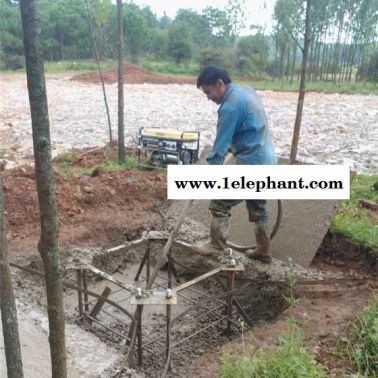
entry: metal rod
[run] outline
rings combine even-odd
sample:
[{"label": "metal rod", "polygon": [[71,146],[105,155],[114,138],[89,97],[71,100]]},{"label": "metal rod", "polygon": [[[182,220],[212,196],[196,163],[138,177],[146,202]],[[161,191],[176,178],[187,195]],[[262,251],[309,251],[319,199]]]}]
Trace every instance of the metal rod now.
[{"label": "metal rod", "polygon": [[172,289],[172,274],[173,272],[172,267],[171,250],[169,250],[168,253],[167,258],[168,256],[168,288]]},{"label": "metal rod", "polygon": [[[82,275],[83,289],[87,291],[88,290],[87,283],[87,276],[85,268],[82,272]],[[85,291],[84,293],[84,305],[85,313],[87,314],[89,310],[88,299],[88,295]]]},{"label": "metal rod", "polygon": [[197,331],[191,335],[190,335],[176,343],[174,343],[171,347],[173,348],[179,345],[189,339],[204,331],[227,318],[227,316],[224,316],[219,319],[213,322],[207,326]]},{"label": "metal rod", "polygon": [[104,309],[102,310],[102,314],[104,314],[112,318],[122,324],[127,325],[125,326],[129,327],[129,323],[128,325],[127,323],[116,316],[109,312]]},{"label": "metal rod", "polygon": [[[167,355],[166,369],[164,370],[168,371],[169,370],[171,361],[170,361],[171,339],[171,312],[172,310],[170,305],[166,305],[166,320],[167,324],[166,337],[166,357]],[[172,269],[171,250],[169,250],[167,256],[168,254],[168,288],[171,289],[172,287]]]},{"label": "metal rod", "polygon": [[135,282],[139,281],[139,278],[142,272],[144,266],[146,262],[148,251],[147,249],[143,256],[142,260],[138,268],[138,270],[134,279]]},{"label": "metal rod", "polygon": [[[233,303],[235,306],[237,310],[242,317],[248,326],[253,326],[253,322],[252,321],[242,307],[239,302],[234,296],[233,298]],[[215,277],[218,283],[225,289],[227,289],[227,287],[219,277]]]},{"label": "metal rod", "polygon": [[232,312],[233,296],[231,292],[232,292],[234,284],[235,272],[233,271],[229,271],[227,277],[227,288],[230,293],[228,296],[227,301],[226,313],[227,315],[227,326],[226,333],[229,337],[231,334],[231,329],[232,325],[231,320],[232,316]]},{"label": "metal rod", "polygon": [[[198,307],[206,309],[208,309],[208,307],[198,302],[198,299],[196,300],[190,298],[181,293],[177,293],[177,296],[179,296],[190,302],[195,304],[195,306],[186,310],[182,313],[176,316],[171,322],[172,323],[177,321],[181,317],[187,313],[192,309]],[[187,287],[186,289],[207,298],[211,298],[207,295],[206,295],[202,292],[193,288],[194,287]],[[225,302],[215,298],[212,298],[213,301],[220,304],[217,308],[219,308],[224,307],[225,303]],[[223,315],[219,310],[219,312],[215,309],[214,308],[213,313],[219,315]],[[165,288],[164,286],[155,282],[154,285],[158,286],[159,287]],[[238,323],[231,321],[234,325],[238,326]],[[163,279],[160,275],[158,278]],[[203,302],[208,302],[208,299]]]},{"label": "metal rod", "polygon": [[170,353],[171,343],[171,305],[167,305],[166,307],[167,321],[166,339],[167,345],[166,353],[167,357],[168,357]]},{"label": "metal rod", "polygon": [[89,315],[86,316],[93,322],[101,326],[111,332],[115,334],[123,339],[128,339],[127,336],[123,335],[117,331],[107,326],[98,320],[94,318],[93,318]]},{"label": "metal rod", "polygon": [[182,291],[183,290],[193,285],[222,271],[223,269],[223,267],[218,267],[206,273],[195,278],[180,285],[176,287],[176,292]]},{"label": "metal rod", "polygon": [[142,311],[143,309],[141,305],[138,305],[137,308],[138,329],[138,363],[140,367],[143,365],[143,358],[142,339]]},{"label": "metal rod", "polygon": [[[78,308],[80,317],[83,316],[83,295],[81,291],[78,291]],[[76,270],[77,276],[77,286],[81,288],[82,288],[82,281],[81,270],[79,269]]]},{"label": "metal rod", "polygon": [[132,293],[133,293],[135,289],[135,285],[133,284],[126,284],[120,281],[109,274],[104,272],[93,266],[88,264],[85,265],[86,270],[90,271],[95,274],[106,280],[107,280],[116,285]]},{"label": "metal rod", "polygon": [[150,242],[147,247],[146,255],[147,253],[146,260],[146,284],[150,279],[151,264],[150,257]]},{"label": "metal rod", "polygon": [[[197,319],[207,315],[210,313],[212,313],[215,315],[222,315],[222,316],[224,315],[220,313],[222,312],[218,312],[217,309],[224,308],[224,303],[217,308],[215,309],[211,308],[204,312],[191,318],[188,322],[187,320],[185,324],[189,324],[194,322],[198,320]],[[177,330],[181,328],[180,324],[179,326],[172,330],[172,332],[175,332]],[[234,325],[238,325],[238,323],[232,320],[231,321]],[[204,305],[203,308],[205,308]]]},{"label": "metal rod", "polygon": [[173,275],[175,278],[177,283],[180,283],[180,279],[179,279],[177,271],[172,258],[171,256],[171,267]]}]

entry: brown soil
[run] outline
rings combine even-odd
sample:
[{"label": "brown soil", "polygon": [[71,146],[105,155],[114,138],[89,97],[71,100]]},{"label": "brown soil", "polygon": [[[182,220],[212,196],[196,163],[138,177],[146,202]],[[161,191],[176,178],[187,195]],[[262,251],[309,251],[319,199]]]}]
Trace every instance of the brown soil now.
[{"label": "brown soil", "polygon": [[378,259],[372,249],[362,245],[335,232],[328,231],[311,265],[314,268],[331,271],[337,271],[345,273],[356,272],[369,276],[371,275],[377,277],[378,275]]},{"label": "brown soil", "polygon": [[[137,237],[147,228],[154,229],[160,229],[164,218],[165,209],[167,205],[166,196],[166,179],[164,175],[153,172],[142,172],[131,169],[124,169],[113,172],[109,172],[103,169],[97,169],[92,176],[63,176],[55,171],[54,177],[60,225],[60,244],[63,249],[73,245],[83,245],[112,246]],[[4,179],[5,215],[8,227],[8,241],[11,252],[35,250],[39,236],[39,215],[34,168],[29,166],[22,166],[5,172]],[[81,155],[77,153],[79,159],[74,165],[78,167],[89,167],[105,160],[105,151],[103,148]]]},{"label": "brown soil", "polygon": [[[125,64],[123,69],[124,77],[124,82],[128,84],[141,84],[145,83],[154,84],[188,84],[195,85],[196,81],[196,77],[186,77],[182,76],[176,77],[167,76],[153,73],[135,64]],[[100,81],[100,76],[98,72],[91,72],[73,76],[71,79],[83,82],[96,83]],[[116,68],[114,70],[103,72],[103,78],[105,82],[110,84],[118,82],[118,72]],[[234,76],[234,79],[238,81],[258,81],[259,79],[255,77]]]},{"label": "brown soil", "polygon": [[[149,72],[141,67],[133,64],[125,64],[123,69],[124,77],[124,82],[130,84],[141,84],[145,83],[156,84],[175,84],[173,83],[182,84],[195,84],[195,77],[184,78],[182,77],[178,78],[166,76],[161,75]],[[90,73],[80,74],[73,77],[72,80],[76,80],[84,82],[88,82],[92,83],[100,81],[100,77],[99,73],[95,72],[96,73]],[[106,83],[116,83],[118,80],[118,72],[116,69],[109,71],[103,72],[103,78]]]}]

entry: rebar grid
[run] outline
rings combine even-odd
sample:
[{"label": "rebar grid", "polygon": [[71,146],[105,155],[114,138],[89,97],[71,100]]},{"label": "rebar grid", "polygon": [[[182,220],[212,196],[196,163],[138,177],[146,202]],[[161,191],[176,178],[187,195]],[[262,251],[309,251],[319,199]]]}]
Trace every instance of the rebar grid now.
[{"label": "rebar grid", "polygon": [[[239,327],[238,323],[232,320],[235,315],[232,292],[235,278],[235,271],[228,271],[227,278],[226,292],[210,295],[192,286],[182,286],[183,292],[177,292],[177,297],[183,299],[181,305],[188,307],[172,319],[172,306],[166,303],[166,329],[165,336],[161,328],[150,331],[148,336],[143,330],[142,306],[137,305],[137,353],[139,366],[142,366],[143,356],[143,350],[149,354],[155,354],[150,347],[155,343],[160,347],[166,347],[166,361],[163,371],[164,376],[169,368],[172,356],[172,349],[202,333],[209,333],[211,329],[217,326],[223,321],[227,322],[226,332],[230,337],[232,325]],[[120,325],[129,331],[129,336],[123,334],[107,323],[106,319],[99,319],[89,315],[89,305],[95,304],[96,300],[89,300],[86,294],[83,299],[79,292],[77,309],[81,317],[87,318],[117,336],[123,338],[130,346],[132,342],[130,338],[131,324],[115,315],[111,310],[113,306],[109,302],[102,307],[101,314],[116,321]],[[172,289],[181,288],[179,284],[174,284],[173,275],[177,276],[170,253],[168,257],[168,270],[165,278],[161,274],[156,276],[161,282],[153,282],[152,288]],[[136,275],[134,284],[138,282],[139,287],[146,285],[150,275],[150,254],[148,249],[141,262]],[[117,288],[111,293],[113,298],[117,297],[125,291],[125,287],[132,286],[125,283],[120,287],[121,282],[104,273],[97,276],[110,282],[109,286]],[[180,339],[180,323],[195,324],[201,319],[209,319],[204,326],[197,327],[194,332]],[[78,286],[87,288],[88,283],[86,272],[80,269],[77,273]],[[121,298],[112,300],[119,305],[131,300],[134,294],[129,292]],[[209,274],[203,280],[213,279],[220,270],[218,268],[213,275]],[[195,294],[194,298],[182,293],[186,291]],[[192,312],[190,319],[182,319]],[[141,274],[146,266],[146,276]],[[177,327],[171,327],[176,323]],[[198,281],[191,285],[202,282]],[[208,302],[212,303],[210,308]],[[97,274],[92,270],[92,274]]]}]

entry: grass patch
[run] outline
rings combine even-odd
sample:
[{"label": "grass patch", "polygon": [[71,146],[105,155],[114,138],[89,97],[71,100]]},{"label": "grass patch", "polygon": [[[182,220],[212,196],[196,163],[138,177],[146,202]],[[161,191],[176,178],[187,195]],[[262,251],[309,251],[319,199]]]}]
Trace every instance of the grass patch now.
[{"label": "grass patch", "polygon": [[350,329],[350,335],[348,339],[348,345],[347,350],[349,357],[356,367],[358,373],[366,377],[378,377],[378,298],[375,298],[374,302],[364,310],[360,317],[358,317],[356,321],[351,324]]},{"label": "grass patch", "polygon": [[372,201],[378,201],[378,191],[375,191],[373,187],[374,183],[378,181],[378,175],[357,175],[353,181],[351,188],[351,193],[350,200],[342,201],[338,210],[331,224],[331,229],[337,232],[345,235],[355,241],[363,244],[371,248],[374,254],[378,256],[378,222],[377,220],[378,214],[361,207],[358,204],[360,199],[366,199]]},{"label": "grass patch", "polygon": [[171,61],[158,61],[143,59],[141,59],[139,63],[142,67],[149,71],[156,73],[162,74],[177,75],[187,75],[185,76],[197,75],[199,71],[199,65],[195,63],[191,62],[181,63],[182,64],[177,64]]},{"label": "grass patch", "polygon": [[224,353],[221,357],[221,370],[218,378],[316,378],[328,377],[324,368],[315,361],[314,357],[308,350],[304,344],[302,332],[292,319],[289,322],[289,331],[286,335],[282,336],[277,339],[277,345],[270,351],[263,352],[251,347],[246,348],[243,353],[236,356],[230,353]]},{"label": "grass patch", "polygon": [[[337,83],[333,84],[332,82],[324,81],[319,81],[317,82],[310,82],[306,83],[306,89],[309,91],[314,91],[334,93],[361,94],[367,95],[368,94],[378,94],[378,86],[373,83],[357,83],[353,82]],[[288,81],[275,80],[271,80],[267,79],[267,80],[248,82],[243,82],[240,84],[249,85],[258,90],[298,91],[299,87],[299,82],[295,81],[292,84]]]},{"label": "grass patch", "polygon": [[94,171],[97,169],[102,169],[107,171],[112,172],[125,169],[135,169],[141,171],[146,171],[148,168],[142,163],[144,162],[139,163],[137,157],[134,155],[126,155],[125,162],[120,164],[114,161],[105,161],[94,165],[89,167],[82,167],[77,165],[80,159],[78,155],[74,153],[70,152],[57,156],[54,160],[54,166],[56,170],[60,175],[65,176],[73,176],[77,175],[82,176],[92,176]]},{"label": "grass patch", "polygon": [[[45,71],[49,73],[72,72],[72,71],[77,72],[86,72],[97,71],[97,63],[93,60],[68,60],[70,61],[49,62],[45,62],[44,67],[45,65]],[[106,71],[111,70],[118,66],[116,60],[104,60],[100,62],[102,71]]]}]

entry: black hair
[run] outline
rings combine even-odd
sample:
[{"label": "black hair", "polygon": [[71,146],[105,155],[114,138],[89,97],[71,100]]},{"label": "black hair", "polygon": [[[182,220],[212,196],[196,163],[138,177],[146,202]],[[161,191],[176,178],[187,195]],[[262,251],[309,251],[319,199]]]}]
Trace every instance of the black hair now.
[{"label": "black hair", "polygon": [[215,84],[220,78],[226,85],[232,82],[227,72],[223,69],[217,66],[209,66],[202,70],[197,79],[197,88],[199,88],[203,85],[211,85]]}]

